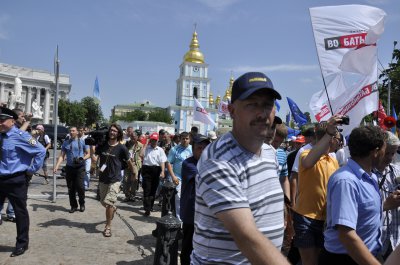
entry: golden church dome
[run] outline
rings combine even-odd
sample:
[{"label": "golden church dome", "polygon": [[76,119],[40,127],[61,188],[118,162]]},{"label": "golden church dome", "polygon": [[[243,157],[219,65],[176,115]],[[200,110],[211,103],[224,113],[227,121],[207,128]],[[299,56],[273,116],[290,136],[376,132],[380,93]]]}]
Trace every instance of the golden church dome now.
[{"label": "golden church dome", "polygon": [[214,104],[214,100],[213,95],[210,91],[209,100],[209,104],[212,105]]},{"label": "golden church dome", "polygon": [[190,45],[190,50],[185,54],[184,59],[185,62],[198,63],[204,63],[204,55],[200,52],[199,47],[199,43],[197,37],[197,33],[198,32],[194,31],[192,39]]},{"label": "golden church dome", "polygon": [[220,96],[217,96],[216,100],[215,104],[216,102],[216,106],[218,106],[220,104],[221,98]]}]

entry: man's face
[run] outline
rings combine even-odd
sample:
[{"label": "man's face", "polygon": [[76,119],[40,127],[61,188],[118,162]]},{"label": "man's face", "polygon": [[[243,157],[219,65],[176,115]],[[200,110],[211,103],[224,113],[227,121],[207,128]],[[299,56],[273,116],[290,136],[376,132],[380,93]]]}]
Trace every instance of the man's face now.
[{"label": "man's face", "polygon": [[278,149],[281,145],[285,139],[282,136],[278,135],[275,134],[275,138],[274,136],[272,143],[270,144],[276,149]]},{"label": "man's face", "polygon": [[387,145],[385,151],[384,155],[380,161],[380,166],[381,168],[385,168],[387,166],[391,163],[393,158],[397,151],[398,147],[397,145]]},{"label": "man's face", "polygon": [[20,125],[21,125],[26,121],[25,117],[25,113],[21,111],[21,112],[18,113],[18,119],[15,121]]},{"label": "man's face", "polygon": [[164,133],[160,134],[160,137],[161,141],[165,141],[163,142],[167,141],[167,133]]},{"label": "man's face", "polygon": [[150,144],[152,148],[155,148],[157,145],[157,140],[153,139],[150,139]]},{"label": "man's face", "polygon": [[130,128],[127,128],[126,132],[126,136],[127,134],[130,138],[130,136],[134,131],[132,127],[128,127]]},{"label": "man's face", "polygon": [[15,122],[14,119],[10,118],[5,119],[1,118],[0,121],[0,132],[2,133],[7,132],[11,129]]},{"label": "man's face", "polygon": [[118,138],[118,129],[116,127],[112,126],[109,131],[109,138],[110,140],[114,140]]},{"label": "man's face", "polygon": [[130,136],[130,139],[134,142],[136,142],[137,141],[139,137],[138,136],[135,132],[132,132]]},{"label": "man's face", "polygon": [[84,134],[84,129],[82,128],[81,127],[78,131],[78,137],[82,137]]},{"label": "man's face", "polygon": [[338,149],[339,146],[341,141],[340,135],[341,134],[337,133],[334,138],[333,136],[330,141],[330,143],[329,152],[333,152]]},{"label": "man's face", "polygon": [[372,167],[376,168],[383,163],[384,158],[386,150],[386,143],[384,143],[382,147],[378,150],[373,158],[372,165]]},{"label": "man's face", "polygon": [[199,160],[203,151],[209,143],[206,141],[202,141],[204,142],[196,143],[193,145],[193,157],[197,160]]},{"label": "man's face", "polygon": [[78,136],[78,132],[76,127],[72,127],[71,129],[70,127],[70,134],[71,138],[76,138]]},{"label": "man's face", "polygon": [[188,146],[190,142],[190,138],[189,135],[185,137],[181,136],[180,139],[180,144],[185,147],[186,147]]},{"label": "man's face", "polygon": [[276,125],[274,124],[269,128],[267,130],[267,135],[264,142],[267,144],[272,144],[274,137],[275,139],[276,131]]},{"label": "man's face", "polygon": [[232,117],[236,124],[237,124],[235,130],[241,132],[241,134],[251,138],[256,138],[264,141],[273,122],[275,116],[274,105],[274,99],[270,96],[263,93],[259,93],[255,92],[251,96],[244,100],[237,100],[232,104],[229,105],[229,109]]}]

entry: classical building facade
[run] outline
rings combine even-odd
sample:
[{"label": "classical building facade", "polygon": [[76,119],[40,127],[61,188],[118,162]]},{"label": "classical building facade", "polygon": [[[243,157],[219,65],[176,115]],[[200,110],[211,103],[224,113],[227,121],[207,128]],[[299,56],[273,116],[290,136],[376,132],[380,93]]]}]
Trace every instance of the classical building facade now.
[{"label": "classical building facade", "polygon": [[183,61],[179,68],[180,72],[179,77],[176,82],[176,104],[168,107],[167,109],[174,119],[175,133],[180,133],[184,131],[189,132],[192,126],[198,127],[200,133],[205,134],[211,130],[217,130],[214,126],[202,123],[193,119],[194,96],[199,101],[209,114],[216,124],[218,124],[218,111],[210,102],[212,95],[210,89],[210,79],[208,76],[208,64],[205,63],[204,56],[199,49],[199,44],[196,31],[194,31],[190,45],[190,49],[184,56]]},{"label": "classical building facade", "polygon": [[[29,113],[33,113],[39,121],[45,124],[53,124],[53,114],[54,100],[56,87],[54,74],[49,72],[40,70],[16,66],[0,63],[0,102],[12,108],[20,108]],[[59,98],[68,99],[71,88],[70,79],[68,75],[60,74],[59,79]]]}]

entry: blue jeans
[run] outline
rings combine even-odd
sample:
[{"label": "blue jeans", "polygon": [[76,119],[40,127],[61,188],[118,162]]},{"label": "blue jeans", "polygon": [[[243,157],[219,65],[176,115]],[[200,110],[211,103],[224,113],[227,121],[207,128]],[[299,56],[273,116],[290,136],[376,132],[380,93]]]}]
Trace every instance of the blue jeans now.
[{"label": "blue jeans", "polygon": [[89,159],[85,160],[85,169],[84,186],[85,190],[89,188],[90,180],[91,175],[90,177],[91,162],[91,158],[87,158]]},{"label": "blue jeans", "polygon": [[[15,215],[13,207],[11,203],[9,201],[8,203],[8,207],[7,205],[6,213],[7,217],[10,217],[15,218]],[[4,207],[4,203],[0,205],[0,214]]]}]

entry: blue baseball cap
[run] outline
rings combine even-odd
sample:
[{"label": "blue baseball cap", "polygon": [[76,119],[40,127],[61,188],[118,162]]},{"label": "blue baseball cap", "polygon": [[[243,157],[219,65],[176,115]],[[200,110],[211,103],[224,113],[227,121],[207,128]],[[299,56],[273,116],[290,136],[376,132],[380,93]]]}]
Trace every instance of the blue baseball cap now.
[{"label": "blue baseball cap", "polygon": [[281,95],[274,89],[272,82],[265,74],[258,72],[249,72],[244,74],[235,80],[233,84],[232,89],[231,104],[237,99],[243,100],[247,98],[252,94],[262,89],[263,91],[271,93],[272,97],[275,99],[281,99]]}]

